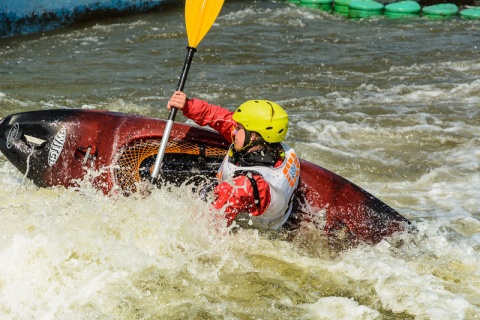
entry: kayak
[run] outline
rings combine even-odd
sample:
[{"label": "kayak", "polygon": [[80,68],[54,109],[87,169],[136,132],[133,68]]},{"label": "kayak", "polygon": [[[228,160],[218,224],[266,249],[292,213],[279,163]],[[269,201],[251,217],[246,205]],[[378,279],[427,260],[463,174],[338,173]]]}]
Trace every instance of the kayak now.
[{"label": "kayak", "polygon": [[[25,112],[11,115],[0,120],[0,150],[13,165],[37,186],[46,188],[55,186],[78,187],[81,180],[89,178],[93,186],[107,195],[119,195],[128,196],[138,191],[139,182],[149,180],[166,124],[164,120],[137,115],[95,110],[56,109]],[[289,230],[296,230],[306,223],[315,223],[323,229],[330,242],[338,239],[340,234],[352,244],[375,244],[388,237],[411,228],[411,223],[395,210],[374,196],[348,180],[316,164],[300,159],[300,184],[295,196],[295,210],[287,224]],[[181,123],[174,123],[162,163],[160,183],[182,184],[186,181],[213,179],[230,144],[214,131]]]}]

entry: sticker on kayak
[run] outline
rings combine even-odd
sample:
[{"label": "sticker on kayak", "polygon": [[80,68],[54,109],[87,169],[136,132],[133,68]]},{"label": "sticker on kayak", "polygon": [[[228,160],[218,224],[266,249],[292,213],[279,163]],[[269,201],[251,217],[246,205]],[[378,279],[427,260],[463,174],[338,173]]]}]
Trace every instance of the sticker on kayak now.
[{"label": "sticker on kayak", "polygon": [[18,140],[17,135],[19,131],[19,124],[17,123],[15,123],[9,131],[7,138],[7,148],[10,149],[13,145],[14,142],[17,138]]},{"label": "sticker on kayak", "polygon": [[66,141],[66,130],[67,129],[63,128],[56,134],[52,143],[49,150],[48,160],[48,164],[49,166],[53,166],[57,161],[63,149],[65,141]]}]

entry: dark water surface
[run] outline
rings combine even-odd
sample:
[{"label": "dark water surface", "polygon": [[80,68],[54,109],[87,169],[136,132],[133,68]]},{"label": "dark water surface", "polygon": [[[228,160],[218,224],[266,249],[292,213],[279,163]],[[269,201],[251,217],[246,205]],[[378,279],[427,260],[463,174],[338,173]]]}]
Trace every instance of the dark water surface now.
[{"label": "dark water surface", "polygon": [[[245,100],[257,98],[275,100],[286,108],[292,121],[287,139],[303,158],[323,166],[359,184],[413,221],[419,230],[418,237],[406,237],[401,247],[386,241],[372,247],[359,247],[331,257],[320,232],[307,231],[293,244],[246,229],[233,236],[212,228],[208,206],[190,196],[185,189],[159,190],[147,198],[109,199],[94,191],[86,180],[81,190],[38,189],[25,179],[0,155],[1,200],[0,289],[0,312],[2,318],[75,319],[87,318],[120,319],[479,319],[480,307],[480,22],[457,19],[433,21],[422,18],[406,20],[373,19],[355,21],[278,1],[227,1],[216,23],[197,48],[185,91],[191,95],[234,109]],[[54,32],[0,40],[0,117],[20,111],[60,108],[104,109],[167,118],[166,103],[176,86],[186,52],[187,43],[182,5],[171,5],[160,12],[84,24]]]}]

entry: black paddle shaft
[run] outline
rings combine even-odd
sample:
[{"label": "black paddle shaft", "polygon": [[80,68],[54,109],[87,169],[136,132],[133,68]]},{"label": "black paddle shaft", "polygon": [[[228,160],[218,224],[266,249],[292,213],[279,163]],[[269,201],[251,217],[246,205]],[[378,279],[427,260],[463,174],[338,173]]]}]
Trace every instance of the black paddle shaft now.
[{"label": "black paddle shaft", "polygon": [[[187,78],[190,66],[192,62],[194,53],[198,50],[197,49],[189,46],[187,48],[187,53],[183,67],[179,80],[176,91],[183,91]],[[168,120],[170,120],[174,121],[176,115],[177,109],[177,108],[172,107],[168,116]]]}]

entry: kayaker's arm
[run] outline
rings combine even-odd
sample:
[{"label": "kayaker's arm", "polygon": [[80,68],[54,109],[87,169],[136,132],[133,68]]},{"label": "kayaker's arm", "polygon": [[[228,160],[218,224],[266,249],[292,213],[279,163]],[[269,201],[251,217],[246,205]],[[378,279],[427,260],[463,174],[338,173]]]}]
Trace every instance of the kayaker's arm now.
[{"label": "kayaker's arm", "polygon": [[184,116],[192,120],[200,126],[208,126],[215,130],[224,137],[227,141],[232,142],[232,132],[236,124],[232,118],[233,112],[220,106],[214,105],[202,100],[194,98],[190,99],[186,99],[186,94],[180,91],[176,91],[172,96],[167,105],[168,108],[174,107],[182,111]]}]

